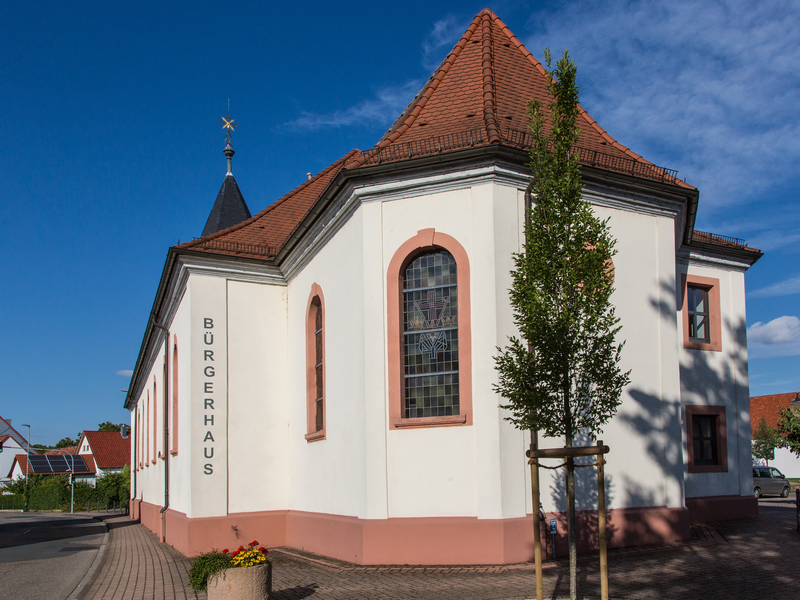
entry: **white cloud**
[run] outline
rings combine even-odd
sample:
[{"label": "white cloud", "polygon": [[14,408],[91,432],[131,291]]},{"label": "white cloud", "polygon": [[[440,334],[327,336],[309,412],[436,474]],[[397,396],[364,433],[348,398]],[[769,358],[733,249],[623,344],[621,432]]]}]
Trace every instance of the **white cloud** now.
[{"label": "white cloud", "polygon": [[765,344],[782,344],[800,340],[800,319],[794,316],[781,316],[767,323],[757,322],[748,328],[748,340]]},{"label": "white cloud", "polygon": [[446,57],[448,52],[453,48],[466,30],[471,19],[466,20],[449,15],[447,17],[434,23],[433,28],[424,41],[422,45],[422,66],[427,70],[432,71],[438,67],[442,60]]},{"label": "white cloud", "polygon": [[359,124],[388,126],[399,116],[422,86],[422,82],[418,80],[411,80],[399,86],[390,86],[379,89],[373,98],[364,100],[347,109],[326,114],[303,112],[302,116],[292,121],[288,122],[285,126],[292,129],[313,130],[325,128],[335,128]]},{"label": "white cloud", "polygon": [[755,323],[748,328],[748,347],[752,358],[758,358],[800,355],[800,320],[795,316],[781,316],[766,323],[760,322]]},{"label": "white cloud", "polygon": [[786,167],[800,161],[800,126],[795,99],[800,93],[800,3],[790,0],[777,0],[756,5],[746,0],[667,0],[659,2],[616,0],[601,3],[589,0],[565,4],[554,13],[534,14],[529,22],[536,32],[523,41],[537,57],[548,45],[557,56],[567,47],[577,63],[584,107],[616,139],[657,164],[677,169],[701,190],[701,200],[707,211],[758,199],[796,177],[795,170]]},{"label": "white cloud", "polygon": [[[376,90],[374,97],[366,99],[346,109],[327,113],[303,112],[300,117],[284,125],[290,129],[311,131],[326,128],[336,128],[354,125],[379,125],[388,127],[405,109],[424,85],[424,80],[414,79],[399,85],[391,85]],[[421,55],[422,66],[431,73],[441,62],[466,30],[469,21],[453,16],[448,16],[436,22],[428,35],[422,42]]]},{"label": "white cloud", "polygon": [[131,377],[134,371],[130,370],[120,370],[116,372],[116,375],[127,377]]},{"label": "white cloud", "polygon": [[800,277],[793,277],[767,287],[759,289],[747,294],[748,298],[759,298],[791,295],[800,293]]}]

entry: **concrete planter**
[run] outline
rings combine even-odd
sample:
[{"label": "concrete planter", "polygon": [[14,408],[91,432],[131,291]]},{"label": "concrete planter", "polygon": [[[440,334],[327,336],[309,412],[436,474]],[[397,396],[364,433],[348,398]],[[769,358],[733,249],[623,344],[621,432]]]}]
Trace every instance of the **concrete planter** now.
[{"label": "concrete planter", "polygon": [[267,563],[249,567],[227,569],[209,578],[207,587],[208,595],[208,600],[266,600],[272,593],[272,563]]}]

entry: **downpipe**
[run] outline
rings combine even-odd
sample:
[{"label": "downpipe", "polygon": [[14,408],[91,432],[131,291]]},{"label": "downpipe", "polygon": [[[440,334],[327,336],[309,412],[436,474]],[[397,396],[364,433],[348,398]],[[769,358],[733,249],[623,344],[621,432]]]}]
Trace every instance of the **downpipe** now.
[{"label": "downpipe", "polygon": [[163,506],[159,512],[161,519],[161,533],[160,540],[162,543],[166,542],[166,514],[169,507],[169,419],[168,407],[169,387],[169,329],[152,318],[152,322],[155,327],[163,331],[165,336],[164,345],[163,390],[163,454],[162,458],[164,462],[164,497]]}]

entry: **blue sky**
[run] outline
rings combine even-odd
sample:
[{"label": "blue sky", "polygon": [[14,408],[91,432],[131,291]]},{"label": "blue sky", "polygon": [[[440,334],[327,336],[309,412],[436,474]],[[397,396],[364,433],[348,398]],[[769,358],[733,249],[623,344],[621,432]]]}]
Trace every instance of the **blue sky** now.
[{"label": "blue sky", "polygon": [[[0,415],[32,425],[32,442],[50,444],[106,421],[127,421],[121,390],[127,387],[168,247],[199,235],[224,177],[223,135],[217,121],[229,108],[236,121],[234,173],[253,214],[353,148],[370,148],[411,99],[485,3],[459,2],[386,4],[355,2],[267,3],[36,3],[7,0],[0,28],[0,140],[7,156],[0,164],[1,312],[5,333],[1,353]],[[568,47],[577,64],[584,108],[618,140],[657,164],[675,169],[700,189],[699,229],[744,238],[767,253],[747,275],[752,395],[792,391],[800,387],[800,172],[800,70],[800,2],[613,1],[488,3],[537,58],[547,46],[557,54]]]}]

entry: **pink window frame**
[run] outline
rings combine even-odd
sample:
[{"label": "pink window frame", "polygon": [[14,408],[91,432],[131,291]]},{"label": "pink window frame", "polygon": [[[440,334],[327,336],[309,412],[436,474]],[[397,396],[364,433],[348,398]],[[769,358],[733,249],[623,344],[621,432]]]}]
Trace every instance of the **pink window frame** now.
[{"label": "pink window frame", "polygon": [[[421,230],[413,237],[402,244],[393,255],[387,271],[387,293],[389,426],[389,430],[431,427],[472,425],[471,337],[470,282],[470,267],[466,251],[453,237],[430,228]],[[402,306],[404,269],[420,254],[441,249],[447,250],[454,258],[457,266],[459,323],[458,328],[459,350],[459,415],[416,418],[401,418],[404,399],[404,366]]]},{"label": "pink window frame", "polygon": [[173,344],[172,363],[172,410],[171,447],[170,454],[175,457],[178,453],[178,418],[179,413],[178,396],[178,369],[179,365],[178,356],[178,349],[177,336],[174,334]]},{"label": "pink window frame", "polygon": [[[305,438],[309,443],[326,439],[326,416],[327,410],[326,376],[327,368],[325,347],[326,341],[325,319],[326,315],[324,295],[321,286],[314,282],[311,287],[306,309],[305,323],[306,333],[306,387],[307,431]],[[315,299],[319,299],[319,304],[322,315],[321,319],[322,323],[322,426],[321,430],[316,431],[316,353],[316,328],[315,317],[312,313],[312,306]]]},{"label": "pink window frame", "polygon": [[[682,313],[683,345],[685,349],[690,349],[721,352],[721,331],[720,288],[719,279],[688,274],[682,274]],[[689,337],[689,311],[687,297],[688,288],[690,284],[694,287],[702,288],[708,292],[709,330],[709,342],[701,342],[691,341]]]},{"label": "pink window frame", "polygon": [[150,393],[148,389],[147,393],[146,410],[146,426],[145,431],[143,434],[146,452],[145,457],[145,467],[149,467],[150,463]]},{"label": "pink window frame", "polygon": [[150,463],[154,464],[157,462],[158,452],[157,445],[158,447],[158,421],[157,414],[158,416],[157,387],[157,382],[154,375],[153,388],[153,400],[152,404],[153,416],[153,427],[152,431],[153,435],[153,456]]},{"label": "pink window frame", "polygon": [[[687,444],[688,473],[728,472],[727,439],[726,406],[722,405],[685,405]],[[717,465],[694,465],[694,452],[693,419],[694,415],[712,415],[716,417]]]}]

